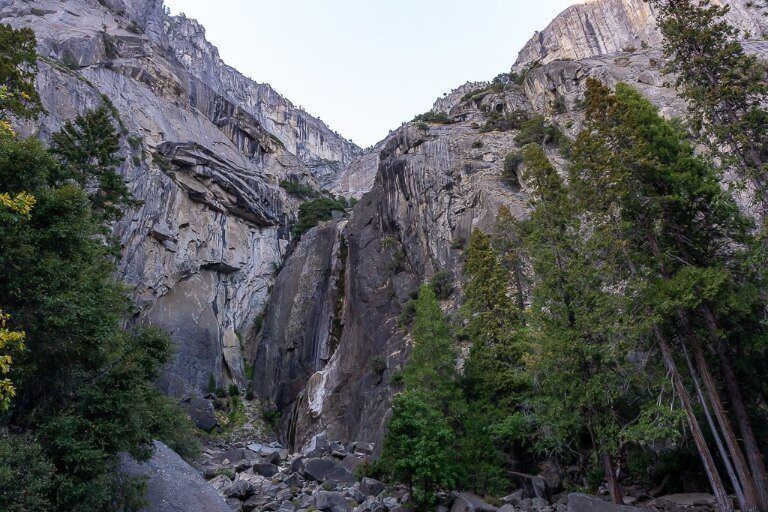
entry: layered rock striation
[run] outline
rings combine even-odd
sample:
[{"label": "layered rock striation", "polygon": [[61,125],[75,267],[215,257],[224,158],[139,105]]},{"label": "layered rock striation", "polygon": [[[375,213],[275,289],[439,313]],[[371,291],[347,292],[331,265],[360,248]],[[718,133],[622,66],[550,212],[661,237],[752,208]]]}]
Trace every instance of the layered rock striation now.
[{"label": "layered rock striation", "polygon": [[184,17],[171,17],[165,12],[161,0],[40,0],[33,2],[1,0],[0,21],[16,27],[30,27],[37,36],[40,57],[37,86],[47,112],[39,121],[22,126],[20,131],[46,140],[67,121],[91,108],[108,105],[123,135],[122,156],[126,159],[120,170],[140,205],[112,227],[121,248],[119,272],[133,290],[138,309],[131,323],[151,323],[167,329],[178,346],[178,357],[167,367],[160,384],[174,395],[192,395],[207,387],[211,375],[220,387],[232,382],[246,385],[240,334],[257,321],[291,240],[289,226],[294,220],[299,201],[280,188],[280,180],[291,179],[317,189],[333,179],[360,149],[265,85],[253,82],[224,64],[198,24]]}]

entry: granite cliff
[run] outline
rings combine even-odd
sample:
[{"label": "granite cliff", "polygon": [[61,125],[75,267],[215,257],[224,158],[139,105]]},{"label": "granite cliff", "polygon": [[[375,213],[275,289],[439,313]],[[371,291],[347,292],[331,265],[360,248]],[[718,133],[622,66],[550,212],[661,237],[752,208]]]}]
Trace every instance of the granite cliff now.
[{"label": "granite cliff", "polygon": [[132,322],[152,323],[167,329],[178,344],[178,356],[165,373],[161,383],[168,392],[181,396],[201,392],[212,374],[220,386],[231,382],[246,383],[238,333],[247,331],[262,311],[275,276],[290,243],[289,225],[295,217],[298,201],[278,186],[281,179],[292,179],[314,188],[321,188],[360,151],[357,147],[264,84],[255,83],[224,64],[196,21],[167,15],[160,0],[39,0],[33,1],[1,0],[0,22],[35,30],[40,58],[37,85],[47,113],[37,123],[22,127],[22,132],[47,140],[68,118],[106,103],[113,110],[123,133],[123,173],[135,197],[144,203],[112,227],[121,247],[120,274],[133,290],[138,309]]},{"label": "granite cliff", "polygon": [[[349,165],[334,185],[339,191],[362,198],[347,221],[325,224],[303,238],[278,277],[263,329],[246,337],[256,372],[254,388],[283,410],[282,432],[285,441],[297,448],[307,446],[314,435],[324,431],[333,438],[380,442],[391,398],[399,388],[394,377],[408,359],[409,334],[398,325],[398,316],[405,302],[439,270],[448,270],[458,286],[444,308],[454,310],[460,302],[461,253],[473,228],[490,230],[500,207],[505,206],[515,215],[526,215],[525,185],[512,184],[501,175],[505,156],[517,148],[514,130],[483,129],[488,121],[518,113],[543,116],[567,134],[574,135],[583,121],[580,103],[587,77],[596,77],[608,84],[629,83],[654,102],[665,116],[681,115],[686,108],[661,70],[663,61],[652,11],[640,0],[596,0],[567,9],[523,48],[510,74],[502,75],[495,88],[491,82],[468,83],[437,100],[432,110],[450,118],[448,123],[410,122],[390,134],[385,140]],[[766,30],[766,19],[747,8],[745,1],[733,0],[731,21],[753,36]],[[748,51],[768,58],[768,43],[760,37],[743,41]],[[556,164],[562,161],[552,147],[549,152]]]}]

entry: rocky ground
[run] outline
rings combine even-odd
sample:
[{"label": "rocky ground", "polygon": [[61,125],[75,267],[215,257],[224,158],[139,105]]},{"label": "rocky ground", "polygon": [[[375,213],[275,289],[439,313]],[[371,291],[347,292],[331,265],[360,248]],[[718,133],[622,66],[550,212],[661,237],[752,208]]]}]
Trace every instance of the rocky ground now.
[{"label": "rocky ground", "polygon": [[[373,456],[375,447],[369,442],[342,443],[330,440],[324,433],[314,436],[308,446],[300,453],[293,453],[278,442],[270,427],[262,417],[263,408],[258,401],[243,400],[236,425],[227,423],[232,416],[223,414],[230,398],[209,397],[188,403],[190,414],[198,426],[211,432],[203,437],[204,451],[194,467],[232,511],[325,512],[402,512],[410,509],[410,496],[406,487],[389,485],[364,475],[364,468]],[[637,512],[643,509],[673,512],[707,512],[712,510],[712,496],[705,494],[682,494],[653,497],[644,489],[638,486],[626,488],[625,506],[608,503],[607,490],[601,489],[596,497],[564,490],[562,472],[546,465],[540,475],[510,473],[511,492],[502,498],[482,497],[467,492],[443,494],[440,498],[437,512]]]}]

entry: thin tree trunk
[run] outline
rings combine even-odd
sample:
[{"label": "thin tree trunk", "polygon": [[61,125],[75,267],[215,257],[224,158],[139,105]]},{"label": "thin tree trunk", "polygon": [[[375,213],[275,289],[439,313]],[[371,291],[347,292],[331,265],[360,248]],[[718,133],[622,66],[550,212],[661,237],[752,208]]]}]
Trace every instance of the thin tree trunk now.
[{"label": "thin tree trunk", "polygon": [[702,308],[712,344],[720,363],[730,400],[738,424],[748,461],[754,480],[760,511],[768,511],[768,480],[761,450],[757,442],[747,414],[742,394],[739,388],[737,379],[724,348],[722,341],[717,333],[717,322],[713,311],[706,305]]},{"label": "thin tree trunk", "polygon": [[716,426],[711,414],[709,405],[700,384],[699,378],[694,367],[685,344],[680,343],[695,389],[714,439],[732,485],[741,511],[754,510],[754,506],[748,508],[747,503],[741,483],[734,470],[733,465]]},{"label": "thin tree trunk", "polygon": [[665,366],[670,374],[673,385],[687,418],[697,449],[702,460],[703,465],[717,502],[720,512],[733,512],[733,505],[725,489],[697,419],[694,413],[689,395],[673,357],[668,340],[658,325],[653,325],[653,332],[661,351]]},{"label": "thin tree trunk", "polygon": [[602,453],[602,460],[610,494],[613,503],[623,505],[623,493],[617,478],[616,472],[611,455],[606,452]]},{"label": "thin tree trunk", "polygon": [[[733,466],[731,467],[727,454],[722,453],[721,440],[713,426],[711,426],[726,466],[739,502],[740,510],[751,511],[758,509],[758,500],[756,492],[755,483],[747,465],[744,455],[736,437],[731,423],[705,356],[701,343],[698,337],[691,329],[688,312],[679,308],[678,313],[683,329],[687,332],[696,365],[709,397],[713,410],[729,452]],[[708,416],[710,413],[704,401],[703,393],[697,388],[701,386],[696,381],[697,390],[701,395],[702,404]],[[692,377],[697,379],[691,363],[690,363]],[[738,481],[733,474],[733,468],[738,475]],[[685,354],[687,361],[689,357],[686,349]],[[711,417],[707,418],[711,422]]]}]

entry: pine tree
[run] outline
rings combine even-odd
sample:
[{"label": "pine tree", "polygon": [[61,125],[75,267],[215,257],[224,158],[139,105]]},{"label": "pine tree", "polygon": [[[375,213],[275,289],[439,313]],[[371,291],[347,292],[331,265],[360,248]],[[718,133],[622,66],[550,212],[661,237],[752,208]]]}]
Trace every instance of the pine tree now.
[{"label": "pine tree", "polygon": [[95,213],[104,221],[113,221],[122,217],[122,210],[127,206],[135,206],[139,203],[134,200],[126,184],[116,169],[122,161],[118,154],[120,147],[120,136],[113,124],[111,109],[104,105],[97,109],[75,118],[74,122],[67,121],[61,130],[53,135],[51,151],[58,157],[66,173],[66,177],[72,179],[86,190],[95,189],[89,195]]}]

